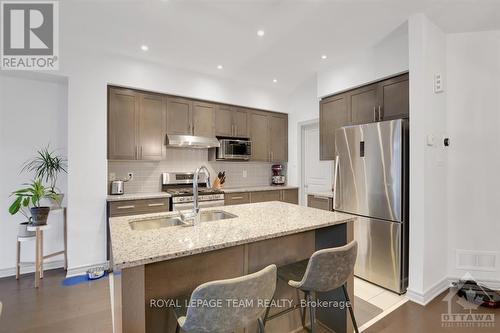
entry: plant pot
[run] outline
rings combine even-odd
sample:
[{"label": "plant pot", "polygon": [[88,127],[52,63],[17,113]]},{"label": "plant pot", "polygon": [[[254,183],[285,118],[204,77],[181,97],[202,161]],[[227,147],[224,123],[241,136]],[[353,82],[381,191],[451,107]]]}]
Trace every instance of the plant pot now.
[{"label": "plant pot", "polygon": [[49,199],[50,201],[51,208],[60,208],[62,204],[62,202],[64,198],[64,193],[58,193],[60,194],[56,194],[56,198],[51,198]]},{"label": "plant pot", "polygon": [[42,225],[46,225],[47,223],[48,216],[50,211],[50,207],[34,207],[30,209],[32,217],[32,224],[36,226]]},{"label": "plant pot", "polygon": [[35,236],[35,231],[28,231],[27,228],[30,224],[30,222],[23,222],[19,224],[18,229],[18,236],[21,237],[31,237]]}]

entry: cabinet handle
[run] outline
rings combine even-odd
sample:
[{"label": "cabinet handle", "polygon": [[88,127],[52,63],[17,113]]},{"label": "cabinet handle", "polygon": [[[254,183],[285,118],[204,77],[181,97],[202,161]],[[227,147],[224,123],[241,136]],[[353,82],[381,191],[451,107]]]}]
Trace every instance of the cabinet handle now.
[{"label": "cabinet handle", "polygon": [[236,197],[231,197],[231,200],[240,200],[244,198],[241,196],[234,196]]},{"label": "cabinet handle", "polygon": [[135,146],[135,159],[138,159],[138,146]]},{"label": "cabinet handle", "polygon": [[162,203],[151,203],[147,205],[149,206],[147,207],[154,207],[163,206],[166,204]]},{"label": "cabinet handle", "polygon": [[142,159],[143,157],[143,146],[140,146],[140,158],[138,159]]},{"label": "cabinet handle", "polygon": [[128,205],[124,206],[118,206],[117,209],[130,209],[135,208],[135,205]]},{"label": "cabinet handle", "polygon": [[314,198],[320,200],[329,200],[329,198],[327,197],[315,195],[313,195]]},{"label": "cabinet handle", "polygon": [[376,106],[374,106],[373,109],[373,121],[376,122],[377,120],[377,113]]},{"label": "cabinet handle", "polygon": [[380,121],[381,121],[383,117],[383,110],[379,104],[378,109],[379,122]]}]

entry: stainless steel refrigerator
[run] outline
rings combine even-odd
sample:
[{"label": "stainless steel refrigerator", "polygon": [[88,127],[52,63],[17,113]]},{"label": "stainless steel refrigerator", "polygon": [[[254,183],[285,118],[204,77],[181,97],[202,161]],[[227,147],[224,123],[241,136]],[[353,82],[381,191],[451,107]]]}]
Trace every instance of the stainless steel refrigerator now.
[{"label": "stainless steel refrigerator", "polygon": [[401,294],[405,292],[408,284],[408,217],[409,189],[408,140],[408,120],[400,119],[367,124],[343,127],[335,131],[335,144],[336,152],[334,180],[334,210],[357,215],[359,220],[354,224],[354,237],[358,242],[358,253],[355,269],[356,276]]}]

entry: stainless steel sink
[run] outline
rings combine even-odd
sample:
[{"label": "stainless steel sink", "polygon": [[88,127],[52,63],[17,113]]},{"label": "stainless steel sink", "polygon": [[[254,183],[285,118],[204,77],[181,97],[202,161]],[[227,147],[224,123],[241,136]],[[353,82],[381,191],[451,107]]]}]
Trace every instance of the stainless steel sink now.
[{"label": "stainless steel sink", "polygon": [[200,222],[205,222],[221,220],[233,218],[236,218],[237,216],[233,214],[221,210],[217,210],[215,211],[205,211],[200,213]]},{"label": "stainless steel sink", "polygon": [[140,219],[129,222],[129,224],[132,230],[145,230],[156,229],[173,226],[184,225],[183,221],[178,217],[170,217],[168,218],[164,218],[144,219]]},{"label": "stainless steel sink", "polygon": [[[175,216],[171,217],[160,218],[146,219],[139,219],[128,222],[132,230],[146,230],[157,229],[167,227],[177,226],[184,225],[189,226],[192,221],[183,222],[180,217]],[[200,222],[205,222],[236,218],[237,216],[233,214],[220,210],[214,211],[202,211],[200,214]]]}]

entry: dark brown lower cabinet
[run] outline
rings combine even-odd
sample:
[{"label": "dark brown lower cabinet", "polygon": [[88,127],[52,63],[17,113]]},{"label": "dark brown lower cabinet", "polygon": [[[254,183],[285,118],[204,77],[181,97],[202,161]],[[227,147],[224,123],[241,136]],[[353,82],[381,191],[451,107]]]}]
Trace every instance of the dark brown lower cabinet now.
[{"label": "dark brown lower cabinet", "polygon": [[281,195],[282,195],[281,201],[293,204],[297,204],[299,203],[298,194],[298,189],[286,189],[281,191]]},{"label": "dark brown lower cabinet", "polygon": [[333,210],[333,199],[329,197],[320,196],[312,195],[308,195],[308,201],[307,203],[308,207],[314,208],[331,211]]},{"label": "dark brown lower cabinet", "polygon": [[281,199],[281,194],[279,190],[271,190],[269,191],[264,191],[250,192],[250,199],[251,203],[265,202],[270,201],[280,201]]},{"label": "dark brown lower cabinet", "polygon": [[298,204],[298,189],[278,189],[274,190],[246,192],[225,193],[225,205],[233,205],[249,203],[253,203],[273,201],[280,201],[294,204]]}]

